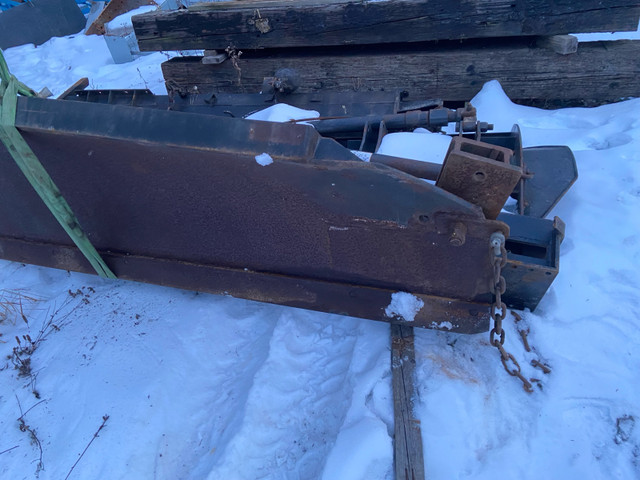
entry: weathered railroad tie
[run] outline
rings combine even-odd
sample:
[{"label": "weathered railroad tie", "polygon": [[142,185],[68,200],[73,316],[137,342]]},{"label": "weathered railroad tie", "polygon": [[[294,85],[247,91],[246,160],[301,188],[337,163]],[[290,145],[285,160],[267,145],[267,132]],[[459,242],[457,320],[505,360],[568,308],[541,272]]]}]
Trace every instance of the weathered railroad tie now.
[{"label": "weathered railroad tie", "polygon": [[392,46],[327,48],[302,52],[298,50],[275,50],[247,51],[235,62],[228,61],[215,65],[201,63],[203,57],[176,57],[162,64],[163,75],[169,86],[186,92],[217,93],[259,92],[266,77],[272,77],[278,69],[292,69],[300,73],[298,93],[343,92],[409,91],[416,98],[437,98],[457,102],[472,99],[486,82],[497,79],[509,98],[520,103],[541,106],[591,106],[637,95],[640,90],[640,41],[628,40],[580,43],[575,54],[560,55],[551,50],[533,46],[530,38],[511,38],[425,44],[407,44]]},{"label": "weathered railroad tie", "polygon": [[583,0],[579,2],[559,2],[551,0],[515,0],[508,2],[493,0],[468,0],[464,2],[453,2],[446,0],[393,0],[381,2],[338,0],[308,0],[298,2],[282,1],[220,2],[203,4],[172,12],[154,12],[133,17],[133,24],[141,50],[224,49],[230,46],[245,50],[249,49],[377,44],[439,40],[456,40],[472,38],[554,35],[575,32],[622,31],[636,29],[640,6],[636,0]]}]

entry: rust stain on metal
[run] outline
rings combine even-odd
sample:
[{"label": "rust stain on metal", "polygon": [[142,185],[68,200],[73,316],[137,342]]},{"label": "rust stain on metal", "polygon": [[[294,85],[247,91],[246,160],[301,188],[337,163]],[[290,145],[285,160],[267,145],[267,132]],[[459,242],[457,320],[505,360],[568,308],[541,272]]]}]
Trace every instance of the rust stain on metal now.
[{"label": "rust stain on metal", "polygon": [[520,168],[513,166],[510,162],[513,152],[505,148],[461,137],[454,137],[450,146],[436,185],[476,205],[481,206],[487,219],[493,219],[497,217],[508,198],[521,178],[522,172]]},{"label": "rust stain on metal", "polygon": [[[508,237],[513,219],[488,220],[479,207],[447,191],[385,165],[355,161],[349,150],[307,128],[201,115],[76,102],[20,98],[15,124],[59,187],[93,243],[119,278],[134,280],[383,321],[403,322],[384,316],[393,292],[409,292],[425,303],[410,325],[473,334],[488,329],[492,268],[488,239],[496,230]],[[86,272],[92,271],[32,190],[4,148],[0,152],[0,253],[6,259]],[[517,232],[525,228],[514,223],[513,249],[519,249],[505,269],[514,303],[523,302],[535,306],[558,269],[551,234],[532,250],[519,242]],[[256,164],[255,156],[265,152],[277,160],[268,169]],[[540,250],[550,258],[544,262],[536,256]]]}]

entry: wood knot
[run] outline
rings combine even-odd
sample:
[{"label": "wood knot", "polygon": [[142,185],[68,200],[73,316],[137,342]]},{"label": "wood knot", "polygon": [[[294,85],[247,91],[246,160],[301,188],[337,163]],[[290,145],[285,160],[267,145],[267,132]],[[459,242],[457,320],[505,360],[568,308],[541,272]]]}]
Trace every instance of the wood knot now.
[{"label": "wood knot", "polygon": [[248,24],[254,26],[260,33],[265,34],[272,30],[268,18],[263,18],[260,13],[258,9],[256,9],[252,18],[248,20]]}]

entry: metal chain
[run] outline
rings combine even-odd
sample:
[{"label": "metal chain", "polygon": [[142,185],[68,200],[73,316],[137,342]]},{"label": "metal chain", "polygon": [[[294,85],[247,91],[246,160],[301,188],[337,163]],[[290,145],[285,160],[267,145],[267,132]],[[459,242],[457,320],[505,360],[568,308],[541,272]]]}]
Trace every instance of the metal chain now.
[{"label": "metal chain", "polygon": [[[516,327],[522,339],[523,346],[527,352],[536,351],[530,345],[528,340],[528,336],[530,332],[528,328],[524,329],[520,329],[519,327]],[[535,359],[532,359],[530,363],[533,367],[538,368],[542,370],[544,374],[550,374],[552,370],[551,370],[550,366]],[[511,313],[515,320],[516,326],[523,318],[516,312],[512,310]],[[530,381],[540,381],[535,379],[531,378]]]},{"label": "metal chain", "polygon": [[[491,316],[494,322],[494,326],[490,332],[490,344],[494,346],[499,350],[503,366],[508,374],[518,378],[522,381],[524,390],[529,393],[533,392],[531,384],[522,374],[520,366],[515,357],[504,349],[505,333],[502,323],[506,316],[507,312],[507,306],[502,300],[502,295],[506,290],[506,283],[505,278],[501,275],[502,269],[507,264],[507,252],[505,246],[505,236],[500,232],[496,232],[490,236],[490,245],[492,253],[493,278],[490,286],[490,290],[494,297],[491,307]],[[512,367],[508,366],[511,361]]]}]

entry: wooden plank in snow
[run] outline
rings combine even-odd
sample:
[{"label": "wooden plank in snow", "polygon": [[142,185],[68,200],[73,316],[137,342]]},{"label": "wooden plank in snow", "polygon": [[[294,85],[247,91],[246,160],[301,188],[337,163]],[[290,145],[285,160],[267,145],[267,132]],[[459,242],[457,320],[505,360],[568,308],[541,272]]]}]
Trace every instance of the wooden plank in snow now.
[{"label": "wooden plank in snow", "polygon": [[640,13],[640,3],[636,0],[469,0],[462,2],[447,0],[386,0],[382,1],[302,0],[300,1],[218,2],[203,4],[188,9],[169,12],[154,12],[133,17],[133,24],[141,51],[199,49],[211,49],[224,50],[230,46],[240,49],[247,49],[374,44],[514,36],[544,36],[577,32],[590,32],[636,30]]},{"label": "wooden plank in snow", "polygon": [[402,325],[391,324],[391,335],[392,357],[391,362],[394,409],[394,467],[396,480],[425,480],[423,450],[420,424],[414,415],[414,386],[415,356],[413,327]]}]

